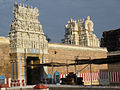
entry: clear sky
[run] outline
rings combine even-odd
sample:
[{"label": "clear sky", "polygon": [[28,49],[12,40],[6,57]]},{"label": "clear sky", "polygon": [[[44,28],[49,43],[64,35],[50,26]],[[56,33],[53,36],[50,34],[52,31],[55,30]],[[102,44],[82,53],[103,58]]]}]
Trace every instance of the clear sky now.
[{"label": "clear sky", "polygon": [[[43,28],[44,33],[48,35],[48,37],[50,37],[52,41],[50,42],[55,42],[60,43],[62,38],[64,38],[64,34],[65,30],[64,27],[69,19],[72,18],[77,20],[79,18],[85,18],[88,16],[90,16],[92,21],[94,22],[94,32],[100,40],[101,36],[102,38],[102,33],[103,31],[115,29],[120,28],[120,0],[28,0],[26,4],[38,7],[39,11],[39,20]],[[24,3],[25,0],[0,0],[0,36],[8,36],[8,34],[10,29],[10,25],[13,18],[13,14],[12,12],[14,4],[14,1]]]}]

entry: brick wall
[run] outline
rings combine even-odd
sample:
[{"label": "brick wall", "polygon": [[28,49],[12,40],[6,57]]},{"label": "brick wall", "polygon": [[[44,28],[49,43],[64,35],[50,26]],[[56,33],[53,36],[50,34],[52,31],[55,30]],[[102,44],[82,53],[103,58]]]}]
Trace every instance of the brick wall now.
[{"label": "brick wall", "polygon": [[9,45],[7,44],[2,43],[1,45],[0,43],[0,75],[5,75],[3,76],[11,78],[11,74],[12,76],[11,71],[12,71],[11,66],[9,52]]},{"label": "brick wall", "polygon": [[[98,48],[84,47],[77,46],[71,45],[57,44],[53,44],[49,43],[49,50],[48,59],[47,57],[48,62],[52,62],[51,61],[55,62],[66,63],[67,61],[68,65],[70,63],[74,63],[74,61],[73,61],[77,55],[78,57],[79,55],[79,59],[85,59],[92,58],[90,59],[99,58],[105,58],[107,57],[107,53],[106,49],[102,48]],[[7,77],[11,77],[11,66],[9,52],[9,42],[4,43],[3,41],[1,44],[0,42],[0,60],[1,64],[0,65],[0,72],[1,70],[0,74],[2,75],[5,75]],[[99,72],[101,70],[105,70],[107,69],[107,65],[105,64],[103,65],[92,65],[92,71],[95,72]],[[65,74],[67,73],[67,69],[66,66],[62,66],[64,67],[54,67],[53,70],[53,74],[57,69],[60,73]],[[73,72],[75,71],[75,67],[73,66],[69,66],[68,68],[68,72]],[[87,68],[86,68],[81,72],[90,72],[90,65],[88,65]],[[87,65],[81,65],[77,66],[77,69],[78,71],[85,67]],[[48,67],[48,73],[52,73],[52,67]]]},{"label": "brick wall", "polygon": [[[103,48],[99,48],[87,47],[83,47],[72,45],[56,44],[50,44],[49,42],[49,49],[48,62],[52,62],[52,61],[54,62],[67,63],[65,62],[70,63],[74,63],[75,57],[78,56],[80,56],[77,58],[81,59],[85,59],[92,58],[90,59],[100,58],[106,58],[107,56],[107,50]],[[100,70],[104,70],[108,69],[107,64],[102,64],[104,65],[92,65],[92,72],[99,72]],[[67,72],[67,68],[64,66],[60,67],[55,67],[53,68],[53,72],[57,71],[56,70],[60,72],[62,74],[66,74]],[[70,66],[68,69],[69,72],[73,72],[75,71],[75,67],[74,66]],[[86,68],[81,72],[90,72],[90,65],[88,65],[87,68]],[[87,65],[78,65],[77,68],[78,71],[85,67]],[[52,67],[48,67],[48,73],[51,73],[52,75]]]}]

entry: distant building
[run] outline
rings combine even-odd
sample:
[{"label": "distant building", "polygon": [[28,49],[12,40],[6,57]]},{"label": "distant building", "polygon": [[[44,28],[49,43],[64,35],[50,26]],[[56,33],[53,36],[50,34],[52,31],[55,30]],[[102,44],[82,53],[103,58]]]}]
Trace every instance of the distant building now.
[{"label": "distant building", "polygon": [[77,21],[72,19],[71,18],[69,22],[68,20],[68,23],[65,27],[65,34],[64,43],[69,44],[77,45],[84,46],[99,47],[99,40],[93,32],[94,31],[93,26],[94,25],[92,21],[90,20],[90,16],[89,16],[84,20],[80,19],[80,22],[79,20]]},{"label": "distant building", "polygon": [[115,82],[114,84],[113,82],[110,84],[116,85],[120,85],[120,83],[118,83],[120,80],[120,79],[118,79],[120,76],[120,28],[115,30],[104,31],[101,39],[101,47],[103,47],[107,48],[108,52],[108,57],[109,57],[113,59],[111,60],[115,62],[111,64],[108,64],[108,71],[110,72],[114,72],[115,78],[115,79],[111,77],[112,79],[110,80]]},{"label": "distant building", "polygon": [[120,29],[118,29],[114,30],[104,31],[102,36],[103,36],[101,39],[101,47],[106,47],[109,52],[114,51],[119,51],[120,49]]}]

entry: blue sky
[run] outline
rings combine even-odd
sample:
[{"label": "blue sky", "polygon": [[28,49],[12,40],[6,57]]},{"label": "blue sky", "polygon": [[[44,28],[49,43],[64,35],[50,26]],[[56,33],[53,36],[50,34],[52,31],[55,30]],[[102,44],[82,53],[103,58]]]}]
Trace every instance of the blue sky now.
[{"label": "blue sky", "polygon": [[[102,38],[102,33],[103,31],[115,29],[120,28],[120,0],[28,0],[28,2],[26,4],[32,5],[34,7],[38,7],[39,11],[39,20],[43,28],[44,33],[45,33],[50,37],[52,41],[50,42],[55,42],[60,43],[62,38],[64,38],[64,34],[65,30],[64,27],[69,19],[72,18],[77,20],[79,18],[85,18],[89,15],[94,23],[94,32],[100,40],[101,36]],[[13,14],[12,12],[14,4],[14,1],[24,3],[24,0],[0,0],[0,36],[8,36],[8,35],[10,29],[10,25],[13,18]]]}]

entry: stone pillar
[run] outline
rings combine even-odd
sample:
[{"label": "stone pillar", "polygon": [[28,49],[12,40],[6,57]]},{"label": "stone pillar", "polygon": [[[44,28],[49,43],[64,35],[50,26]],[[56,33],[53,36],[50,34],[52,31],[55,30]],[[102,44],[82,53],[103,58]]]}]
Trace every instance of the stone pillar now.
[{"label": "stone pillar", "polygon": [[20,56],[18,56],[18,80],[22,80],[23,73],[22,70],[23,66],[22,68],[22,57]]},{"label": "stone pillar", "polygon": [[18,62],[16,57],[15,59],[15,61],[14,66],[15,64],[14,68],[15,72],[14,75],[14,79],[17,80],[18,78]]}]

